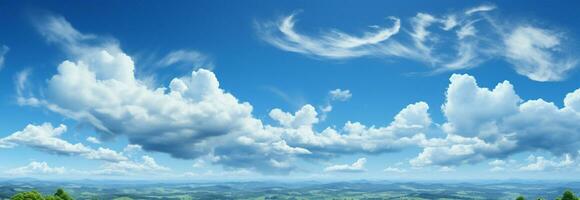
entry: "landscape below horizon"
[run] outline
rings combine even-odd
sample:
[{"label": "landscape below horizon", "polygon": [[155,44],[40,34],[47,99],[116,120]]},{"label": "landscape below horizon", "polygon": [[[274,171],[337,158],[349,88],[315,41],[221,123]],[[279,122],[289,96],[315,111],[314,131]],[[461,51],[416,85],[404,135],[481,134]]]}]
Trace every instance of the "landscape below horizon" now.
[{"label": "landscape below horizon", "polygon": [[373,181],[329,182],[306,181],[290,182],[266,181],[242,182],[238,181],[226,182],[199,182],[195,183],[181,182],[176,182],[104,181],[81,180],[77,181],[43,181],[31,179],[0,180],[0,199],[8,199],[18,192],[35,190],[44,194],[52,194],[57,188],[62,188],[69,193],[76,200],[87,199],[127,200],[136,199],[148,200],[159,199],[175,200],[218,199],[312,199],[329,200],[333,199],[366,200],[380,199],[431,200],[459,199],[472,200],[514,200],[520,196],[535,200],[540,197],[547,200],[552,200],[561,196],[562,192],[567,190],[580,191],[580,182],[556,182],[542,181],[535,183],[522,181],[506,182],[489,181],[471,182],[407,182]]}]

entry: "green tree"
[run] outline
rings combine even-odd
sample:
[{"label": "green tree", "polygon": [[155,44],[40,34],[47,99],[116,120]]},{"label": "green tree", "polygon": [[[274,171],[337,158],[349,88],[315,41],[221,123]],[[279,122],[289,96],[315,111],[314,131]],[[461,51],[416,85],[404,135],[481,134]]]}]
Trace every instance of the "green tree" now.
[{"label": "green tree", "polygon": [[47,196],[43,199],[46,200],[63,200],[59,197],[55,196]]},{"label": "green tree", "polygon": [[54,195],[55,197],[59,197],[62,200],[72,200],[74,199],[70,197],[63,189],[59,188]]},{"label": "green tree", "polygon": [[569,190],[568,190],[564,192],[561,198],[556,199],[558,200],[579,200],[573,192]]},{"label": "green tree", "polygon": [[30,191],[26,192],[21,192],[11,197],[11,200],[44,200],[44,199],[40,193],[36,191]]},{"label": "green tree", "polygon": [[520,195],[520,196],[517,197],[516,200],[525,200],[525,198],[524,197]]},{"label": "green tree", "polygon": [[44,196],[44,197],[38,192],[37,191],[33,191],[21,192],[11,197],[11,200],[75,200],[69,196],[63,189],[58,189],[54,195]]}]

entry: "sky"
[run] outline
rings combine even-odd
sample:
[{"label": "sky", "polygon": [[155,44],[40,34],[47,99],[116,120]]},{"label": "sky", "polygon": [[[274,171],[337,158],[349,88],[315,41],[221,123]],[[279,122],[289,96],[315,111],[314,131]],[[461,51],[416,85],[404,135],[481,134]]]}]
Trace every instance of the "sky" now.
[{"label": "sky", "polygon": [[105,1],[50,1],[0,1],[0,82],[0,178],[154,180],[220,181],[231,180],[468,180],[513,179],[572,180],[580,179],[580,81],[579,66],[580,13],[576,12],[577,2],[504,1],[500,2],[414,1],[395,2],[375,1]]}]

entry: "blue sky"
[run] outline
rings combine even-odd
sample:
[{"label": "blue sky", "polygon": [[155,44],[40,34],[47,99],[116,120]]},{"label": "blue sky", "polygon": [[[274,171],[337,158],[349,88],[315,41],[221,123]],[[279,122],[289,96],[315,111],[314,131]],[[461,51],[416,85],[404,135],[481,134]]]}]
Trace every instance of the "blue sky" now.
[{"label": "blue sky", "polygon": [[532,178],[537,179],[577,179],[580,134],[580,76],[578,72],[580,27],[575,2],[559,3],[518,1],[502,2],[385,2],[327,1],[175,2],[131,1],[115,2],[7,1],[0,4],[0,69],[0,111],[0,177],[127,179],[245,180],[256,179],[366,179],[411,180]]}]

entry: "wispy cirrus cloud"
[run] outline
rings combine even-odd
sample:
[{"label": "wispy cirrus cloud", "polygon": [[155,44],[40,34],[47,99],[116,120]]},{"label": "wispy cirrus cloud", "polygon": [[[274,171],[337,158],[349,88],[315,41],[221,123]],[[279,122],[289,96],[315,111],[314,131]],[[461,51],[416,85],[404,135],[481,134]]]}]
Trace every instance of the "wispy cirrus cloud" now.
[{"label": "wispy cirrus cloud", "polygon": [[478,12],[485,12],[495,10],[497,7],[495,5],[489,4],[486,4],[471,8],[465,11],[466,16],[467,15],[471,15]]},{"label": "wispy cirrus cloud", "polygon": [[0,71],[4,68],[5,56],[8,52],[9,51],[9,47],[4,45],[0,45]]},{"label": "wispy cirrus cloud", "polygon": [[193,50],[187,50],[183,49],[181,50],[171,51],[157,62],[158,66],[166,67],[174,65],[178,65],[186,67],[190,69],[199,69],[197,68],[213,69],[214,67],[212,63],[210,58],[206,55],[197,51]]},{"label": "wispy cirrus cloud", "polygon": [[[301,33],[296,26],[296,13],[284,17],[276,21],[257,23],[257,32],[263,40],[276,47],[283,50],[320,58],[331,59],[345,59],[362,57],[397,58],[408,59],[426,63],[433,72],[437,72],[471,68],[478,66],[490,59],[502,59],[511,63],[516,72],[536,81],[557,81],[565,79],[568,72],[577,67],[579,58],[574,55],[575,47],[570,47],[567,43],[568,39],[562,31],[544,28],[525,22],[516,22],[487,14],[497,9],[495,5],[487,4],[467,9],[462,12],[448,13],[440,15],[435,15],[428,13],[419,13],[409,19],[408,27],[403,27],[401,20],[396,17],[388,17],[393,21],[391,26],[386,28],[379,27],[376,31],[365,32],[359,36],[332,29],[316,35],[309,33]],[[402,28],[409,31],[400,31]]]},{"label": "wispy cirrus cloud", "polygon": [[377,51],[381,49],[376,45],[389,39],[390,37],[399,32],[400,26],[400,19],[392,17],[390,19],[393,23],[391,27],[377,27],[375,31],[362,33],[362,36],[355,36],[336,30],[328,31],[317,37],[310,36],[298,33],[295,29],[295,18],[296,14],[291,14],[277,22],[257,23],[258,32],[264,40],[275,46],[284,50],[314,56],[337,59],[351,58],[356,57],[372,55]]}]

